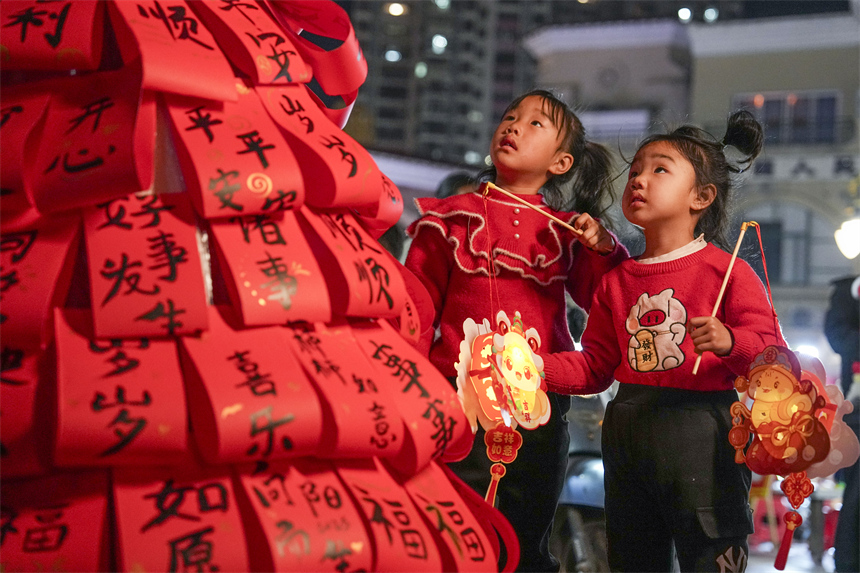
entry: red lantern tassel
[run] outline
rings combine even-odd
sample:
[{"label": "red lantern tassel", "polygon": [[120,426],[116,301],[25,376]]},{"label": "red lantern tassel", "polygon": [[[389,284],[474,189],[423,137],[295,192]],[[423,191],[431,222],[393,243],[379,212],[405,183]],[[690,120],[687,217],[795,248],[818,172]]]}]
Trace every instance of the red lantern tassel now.
[{"label": "red lantern tassel", "polygon": [[506,473],[506,469],[502,463],[495,463],[490,467],[491,477],[491,482],[484,499],[492,506],[495,506],[495,500],[498,483],[505,474]]},{"label": "red lantern tassel", "polygon": [[802,524],[802,518],[796,511],[791,511],[784,516],[784,520],[786,527],[774,564],[775,569],[780,571],[784,570],[786,564],[789,551],[792,542],[794,530]]}]

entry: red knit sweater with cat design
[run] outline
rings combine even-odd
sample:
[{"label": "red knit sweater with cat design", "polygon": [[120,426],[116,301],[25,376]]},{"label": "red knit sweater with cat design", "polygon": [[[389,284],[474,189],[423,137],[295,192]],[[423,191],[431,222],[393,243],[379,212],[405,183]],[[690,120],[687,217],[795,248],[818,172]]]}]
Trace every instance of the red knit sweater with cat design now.
[{"label": "red knit sweater with cat design", "polygon": [[596,289],[580,351],[543,355],[547,387],[553,391],[566,394],[591,394],[604,391],[615,378],[620,382],[703,391],[732,390],[735,377],[747,374],[750,363],[769,344],[784,344],[777,320],[761,281],[750,266],[740,258],[736,260],[716,316],[729,330],[733,339],[733,347],[728,355],[721,357],[709,352],[704,353],[697,374],[691,374],[697,355],[687,330],[689,318],[711,315],[730,260],[729,254],[710,244],[701,250],[675,260],[651,264],[628,260],[606,275]]}]

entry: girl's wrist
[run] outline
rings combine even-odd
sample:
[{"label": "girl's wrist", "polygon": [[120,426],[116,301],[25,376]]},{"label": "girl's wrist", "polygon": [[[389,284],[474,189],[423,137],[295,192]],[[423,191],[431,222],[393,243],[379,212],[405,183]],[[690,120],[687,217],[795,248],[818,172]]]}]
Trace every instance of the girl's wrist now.
[{"label": "girl's wrist", "polygon": [[615,250],[616,246],[615,240],[612,235],[608,235],[608,243],[608,247],[602,245],[607,244],[607,241],[603,240],[599,242],[597,246],[591,250],[601,255],[606,255],[611,253]]}]

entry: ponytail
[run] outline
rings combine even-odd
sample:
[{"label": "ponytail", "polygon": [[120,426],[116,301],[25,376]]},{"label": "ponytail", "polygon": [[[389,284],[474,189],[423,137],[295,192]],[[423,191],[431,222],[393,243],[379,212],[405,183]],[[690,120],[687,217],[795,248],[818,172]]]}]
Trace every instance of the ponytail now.
[{"label": "ponytail", "polygon": [[604,146],[586,139],[585,130],[580,119],[567,107],[566,119],[569,123],[568,134],[563,143],[563,148],[567,149],[574,159],[573,165],[566,173],[554,176],[545,183],[543,194],[548,205],[557,211],[576,211],[580,213],[586,213],[599,218],[615,200],[612,171],[613,163],[611,152]]},{"label": "ponytail", "polygon": [[589,214],[595,217],[601,216],[614,201],[615,197],[612,172],[613,162],[611,152],[603,145],[590,141],[586,141],[580,154],[576,159],[571,171],[574,171],[572,182],[573,188],[570,194],[570,200],[563,210],[570,210]]}]

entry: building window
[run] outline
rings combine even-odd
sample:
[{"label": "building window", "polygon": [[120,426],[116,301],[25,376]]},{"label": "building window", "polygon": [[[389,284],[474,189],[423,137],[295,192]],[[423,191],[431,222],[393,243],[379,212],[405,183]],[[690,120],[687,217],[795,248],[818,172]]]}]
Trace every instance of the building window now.
[{"label": "building window", "polygon": [[838,92],[830,90],[824,91],[781,92],[737,94],[733,100],[733,108],[747,109],[754,114],[764,127],[766,144],[794,144],[839,143],[837,126],[839,102]]},{"label": "building window", "polygon": [[[853,273],[850,261],[841,255],[833,239],[834,227],[828,220],[805,206],[787,201],[763,203],[745,211],[732,228],[739,229],[741,221],[755,220],[760,226],[768,277],[772,285],[793,286],[826,285],[835,279]],[[765,279],[758,240],[751,237],[745,237],[741,255],[757,272],[764,283]],[[749,228],[747,234],[756,234],[755,228]],[[730,243],[737,239],[736,235],[729,238]]]},{"label": "building window", "polygon": [[389,86],[384,86],[380,88],[379,95],[384,98],[403,99],[407,97],[407,91],[405,87]]},{"label": "building window", "polygon": [[377,128],[376,133],[377,137],[382,140],[405,141],[405,132],[403,129],[393,128]]},{"label": "building window", "polygon": [[377,112],[377,117],[381,119],[402,119],[405,115],[404,111],[401,109],[384,107],[380,107]]}]

